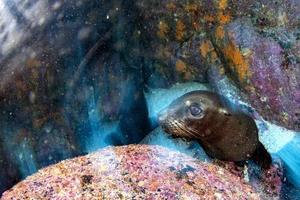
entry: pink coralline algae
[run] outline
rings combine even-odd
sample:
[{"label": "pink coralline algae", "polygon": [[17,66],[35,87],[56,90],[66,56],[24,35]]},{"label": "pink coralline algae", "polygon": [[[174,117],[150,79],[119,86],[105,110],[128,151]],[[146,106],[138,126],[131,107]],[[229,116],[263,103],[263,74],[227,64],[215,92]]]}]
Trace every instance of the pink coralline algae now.
[{"label": "pink coralline algae", "polygon": [[[300,90],[299,79],[300,77],[299,62],[296,57],[299,47],[296,45],[285,44],[283,39],[274,37],[274,34],[278,36],[275,31],[264,32],[253,25],[250,20],[240,19],[228,24],[225,28],[225,37],[221,40],[215,40],[215,47],[221,51],[225,48],[224,58],[233,60],[237,59],[237,56],[228,54],[228,48],[226,48],[229,44],[233,45],[235,50],[239,52],[246,66],[245,69],[238,63],[232,62],[227,64],[230,71],[237,75],[238,83],[239,88],[243,89],[248,94],[250,104],[267,120],[293,130],[299,130],[300,126],[300,109],[299,105],[300,99]],[[244,74],[240,73],[241,69],[246,71]]]},{"label": "pink coralline algae", "polygon": [[89,155],[63,161],[59,163],[43,169],[14,186],[13,188],[5,192],[0,200],[33,199],[54,199],[58,200],[75,199],[87,200],[100,199],[210,199],[260,199],[260,195],[256,192],[240,178],[232,174],[227,170],[217,165],[202,162],[181,153],[175,152],[159,146],[139,145],[128,145],[130,146],[113,147],[109,147]]}]

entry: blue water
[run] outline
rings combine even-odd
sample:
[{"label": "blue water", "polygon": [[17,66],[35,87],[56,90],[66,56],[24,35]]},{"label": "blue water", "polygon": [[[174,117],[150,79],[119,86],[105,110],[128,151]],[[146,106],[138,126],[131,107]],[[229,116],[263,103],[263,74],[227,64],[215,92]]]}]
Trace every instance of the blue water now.
[{"label": "blue water", "polygon": [[11,139],[15,136],[12,135],[16,133],[14,132],[10,132],[6,129],[6,134],[4,140],[5,149],[9,149],[10,150],[9,154],[8,154],[10,158],[14,163],[20,173],[21,177],[24,178],[36,172],[38,168],[37,165],[35,158],[35,154],[26,138],[24,140],[17,144],[16,145],[15,141]]}]

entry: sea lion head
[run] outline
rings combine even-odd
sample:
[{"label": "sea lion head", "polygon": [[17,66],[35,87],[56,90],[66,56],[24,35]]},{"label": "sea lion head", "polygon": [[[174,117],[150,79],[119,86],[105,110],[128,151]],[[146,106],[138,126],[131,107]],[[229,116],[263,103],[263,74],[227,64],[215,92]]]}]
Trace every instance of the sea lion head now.
[{"label": "sea lion head", "polygon": [[271,164],[271,157],[263,146],[259,141],[258,134],[258,130],[254,120],[246,114],[235,109],[231,109],[230,105],[224,97],[215,93],[206,91],[194,91],[186,94],[173,101],[168,107],[159,113],[158,118],[160,124],[164,131],[174,137],[187,138],[185,139],[197,140],[202,146],[208,155],[218,159],[238,162],[247,160],[251,157],[260,165],[266,168]]},{"label": "sea lion head", "polygon": [[181,137],[193,139],[198,139],[207,136],[211,134],[213,130],[213,124],[221,120],[225,116],[230,116],[231,114],[229,110],[224,105],[219,95],[215,93],[206,91],[194,91],[185,94],[174,101],[165,109],[159,113],[158,118],[159,123],[166,132],[171,134],[176,137]]}]

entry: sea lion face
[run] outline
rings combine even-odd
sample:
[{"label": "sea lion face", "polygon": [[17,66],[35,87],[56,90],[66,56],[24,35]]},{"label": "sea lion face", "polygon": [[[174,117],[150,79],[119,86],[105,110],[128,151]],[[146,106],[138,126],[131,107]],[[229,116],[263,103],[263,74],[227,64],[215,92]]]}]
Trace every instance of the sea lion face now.
[{"label": "sea lion face", "polygon": [[180,97],[171,103],[166,109],[159,113],[158,119],[161,126],[166,132],[171,134],[176,137],[192,138],[196,138],[203,137],[210,134],[211,132],[208,126],[209,126],[208,120],[217,113],[229,113],[226,109],[222,107],[221,103],[218,97],[215,93],[204,91],[195,91],[186,94]]}]

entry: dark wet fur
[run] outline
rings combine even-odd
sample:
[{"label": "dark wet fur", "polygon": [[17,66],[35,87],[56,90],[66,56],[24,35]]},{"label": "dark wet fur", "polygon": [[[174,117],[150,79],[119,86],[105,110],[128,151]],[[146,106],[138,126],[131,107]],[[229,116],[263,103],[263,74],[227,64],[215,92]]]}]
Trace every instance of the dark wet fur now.
[{"label": "dark wet fur", "polygon": [[[258,141],[258,130],[253,119],[245,114],[237,111],[232,111],[226,104],[222,97],[212,92],[200,91],[195,91],[186,94],[176,100],[164,111],[165,119],[160,120],[160,124],[165,131],[174,137],[181,137],[186,139],[197,140],[209,156],[217,159],[237,162],[242,163],[246,160],[252,159],[256,163],[265,169],[269,169],[272,160],[270,155],[262,144]],[[195,118],[191,117],[187,110],[186,105],[186,101],[196,102],[202,105],[205,115],[201,118]]]},{"label": "dark wet fur", "polygon": [[269,169],[271,165],[272,161],[272,159],[270,155],[265,148],[262,143],[259,142],[259,145],[258,145],[256,150],[252,156],[251,158],[254,162],[260,166],[265,169]]}]

